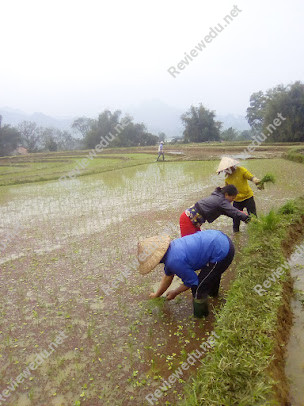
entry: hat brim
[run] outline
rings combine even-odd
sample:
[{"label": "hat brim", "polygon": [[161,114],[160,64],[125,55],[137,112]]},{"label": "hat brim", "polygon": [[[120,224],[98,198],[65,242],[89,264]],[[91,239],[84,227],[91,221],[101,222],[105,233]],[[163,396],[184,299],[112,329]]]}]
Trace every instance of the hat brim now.
[{"label": "hat brim", "polygon": [[218,174],[223,171],[235,166],[239,164],[239,161],[236,160],[232,158],[228,157],[223,157],[221,160],[217,170],[216,171]]},{"label": "hat brim", "polygon": [[165,254],[170,244],[171,238],[167,235],[157,236],[151,237],[143,241],[138,243],[138,260],[139,264],[138,269],[139,273],[143,275],[147,274],[150,272],[158,265]]}]

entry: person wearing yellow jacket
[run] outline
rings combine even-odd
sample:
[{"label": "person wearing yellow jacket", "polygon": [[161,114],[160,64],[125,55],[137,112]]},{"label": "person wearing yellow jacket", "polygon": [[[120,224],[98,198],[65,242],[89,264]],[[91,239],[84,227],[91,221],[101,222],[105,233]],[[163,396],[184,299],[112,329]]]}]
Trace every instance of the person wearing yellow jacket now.
[{"label": "person wearing yellow jacket", "polygon": [[[234,207],[241,211],[245,208],[247,209],[248,215],[257,215],[256,206],[254,198],[254,194],[251,188],[248,183],[248,179],[258,185],[261,181],[252,174],[244,167],[238,166],[239,162],[229,157],[223,157],[221,161],[217,170],[218,174],[224,170],[225,176],[225,185],[233,184],[237,189],[238,193],[233,203]],[[233,218],[233,232],[239,232],[240,222],[240,218]]]}]

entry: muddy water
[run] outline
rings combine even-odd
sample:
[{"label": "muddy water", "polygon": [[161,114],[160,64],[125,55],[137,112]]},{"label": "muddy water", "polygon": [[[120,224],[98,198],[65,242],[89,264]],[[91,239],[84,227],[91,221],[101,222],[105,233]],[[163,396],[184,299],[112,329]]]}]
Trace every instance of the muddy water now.
[{"label": "muddy water", "polygon": [[[55,182],[15,186],[5,190],[9,193],[0,206],[0,239],[9,243],[1,256],[0,297],[5,298],[1,303],[0,322],[4,340],[0,341],[0,350],[3,362],[5,382],[0,381],[0,391],[27,365],[27,355],[48,347],[54,331],[66,330],[69,337],[53,356],[38,369],[33,380],[28,382],[11,397],[9,406],[23,403],[30,396],[32,405],[72,405],[79,400],[83,406],[145,404],[145,396],[158,387],[175,370],[212,330],[213,314],[201,321],[192,319],[192,299],[189,291],[170,302],[147,300],[149,294],[159,282],[162,274],[161,267],[142,279],[134,269],[125,281],[120,280],[122,269],[129,269],[136,254],[136,243],[140,239],[163,231],[168,224],[175,226],[171,234],[173,238],[179,236],[178,221],[181,212],[200,198],[209,194],[217,184],[223,185],[223,180],[214,175],[217,162],[193,162],[155,163],[81,178],[68,189]],[[296,172],[300,166],[295,163],[279,160],[250,160],[245,164],[258,178],[267,172],[273,172],[277,178],[276,186],[267,186],[265,191],[255,193],[259,213],[279,206],[290,198],[301,194],[304,181],[303,171],[291,178],[290,174]],[[174,405],[182,394],[182,380],[164,394],[159,404]],[[203,227],[220,229],[231,235],[231,219],[222,216],[216,222]],[[118,280],[119,284],[110,295],[102,290]],[[211,300],[211,309],[223,304],[222,291],[220,300]],[[184,380],[196,371],[198,363],[183,375]],[[240,234],[237,245],[245,245],[244,234]],[[230,269],[224,276],[224,283],[229,277]],[[242,231],[247,229],[242,223]]]},{"label": "muddy water", "polygon": [[[287,349],[286,368],[285,367],[286,374],[290,382],[290,401],[293,406],[304,406],[304,255],[303,255],[297,259],[297,265],[294,265],[291,269],[291,273],[294,278],[294,282],[295,296],[292,300],[292,307],[294,315],[294,323],[290,334],[290,338]],[[302,247],[304,247],[304,240],[302,243]]]},{"label": "muddy water", "polygon": [[[98,232],[111,225],[118,225],[134,216],[138,216],[150,210],[172,210],[179,206],[188,205],[209,193],[215,186],[224,184],[223,178],[214,174],[218,162],[211,161],[197,162],[189,162],[159,163],[113,171],[93,176],[79,178],[76,182],[68,183],[66,187],[57,182],[50,182],[16,186],[9,189],[9,198],[0,207],[0,237],[7,247],[1,256],[0,263],[10,258],[25,255],[23,241],[31,241],[31,249],[38,253],[62,246],[73,238]],[[276,159],[274,160],[250,160],[244,163],[256,176],[260,177],[267,172],[273,172],[277,178],[276,186],[267,186],[265,191],[255,191],[259,211],[269,210],[272,206],[276,207],[284,203],[288,198],[300,195],[304,179],[304,170],[292,178],[288,175],[299,170],[297,163]],[[17,241],[16,235],[21,237],[17,245],[10,242]]]},{"label": "muddy water", "polygon": [[[172,209],[185,200],[186,196],[199,189],[203,195],[210,184],[208,178],[215,165],[213,162],[201,163],[169,164],[161,162],[157,165],[146,165],[142,167],[128,168],[94,176],[80,178],[77,182],[67,183],[67,187],[62,186],[59,182],[53,182],[19,186],[10,188],[10,199],[0,206],[0,235],[6,243],[15,238],[16,234],[25,236],[21,239],[28,241],[34,229],[33,250],[46,250],[64,243],[71,238],[99,232],[110,225],[114,225],[126,221],[131,217],[152,210]],[[20,240],[18,247],[19,256],[23,254]],[[11,246],[10,255],[18,255],[12,248],[13,244],[6,244]]]}]

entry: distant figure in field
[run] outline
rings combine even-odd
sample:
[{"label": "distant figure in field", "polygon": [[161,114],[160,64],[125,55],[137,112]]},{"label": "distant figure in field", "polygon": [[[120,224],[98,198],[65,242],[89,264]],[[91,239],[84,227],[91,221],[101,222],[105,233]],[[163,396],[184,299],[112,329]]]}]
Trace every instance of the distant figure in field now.
[{"label": "distant figure in field", "polygon": [[162,154],[163,160],[164,162],[164,158],[163,143],[164,145],[163,141],[161,141],[158,148],[158,155],[157,162]]},{"label": "distant figure in field", "polygon": [[[235,208],[242,211],[245,207],[247,209],[248,215],[252,214],[256,216],[257,215],[256,206],[254,199],[254,194],[248,183],[248,179],[254,183],[258,186],[261,181],[252,174],[244,167],[238,166],[239,162],[229,157],[223,157],[216,172],[219,174],[220,172],[224,171],[225,175],[225,184],[228,185],[233,184],[238,189],[238,193],[234,200],[233,205]],[[233,232],[239,232],[240,222],[240,218],[236,216],[233,220]]]}]

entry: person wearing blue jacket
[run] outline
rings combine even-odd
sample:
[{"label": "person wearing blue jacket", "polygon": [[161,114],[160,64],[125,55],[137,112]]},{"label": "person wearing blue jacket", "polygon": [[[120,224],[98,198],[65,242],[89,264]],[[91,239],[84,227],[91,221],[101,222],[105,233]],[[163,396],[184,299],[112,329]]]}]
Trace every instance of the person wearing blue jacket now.
[{"label": "person wearing blue jacket", "polygon": [[[201,315],[208,316],[208,296],[216,297],[218,294],[220,283],[222,273],[228,268],[234,257],[234,246],[230,238],[225,234],[217,230],[206,230],[170,241],[170,237],[166,236],[158,236],[149,238],[138,244],[139,273],[146,274],[153,270],[160,263],[164,263],[164,273],[159,287],[156,292],[150,294],[150,298],[155,298],[160,297],[165,291],[167,300],[171,300],[181,293],[191,289],[194,300],[194,308],[196,302],[200,303]],[[170,286],[173,280],[175,274],[184,282],[176,289],[167,291]],[[195,272],[200,270],[199,275]]]}]

